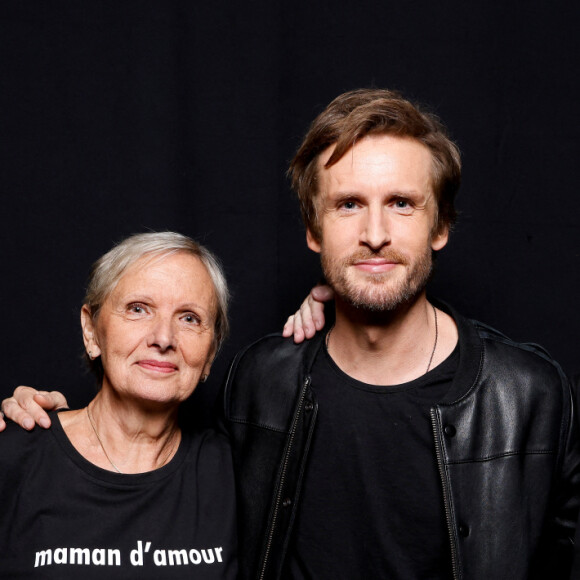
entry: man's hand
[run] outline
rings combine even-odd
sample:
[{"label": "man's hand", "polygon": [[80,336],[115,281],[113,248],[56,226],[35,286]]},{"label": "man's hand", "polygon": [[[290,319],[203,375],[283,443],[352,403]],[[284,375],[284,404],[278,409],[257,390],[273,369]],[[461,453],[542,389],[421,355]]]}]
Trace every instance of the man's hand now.
[{"label": "man's hand", "polygon": [[37,424],[44,428],[50,428],[51,422],[45,410],[52,410],[69,407],[65,397],[59,391],[38,391],[32,387],[22,386],[18,386],[12,397],[8,398],[3,401],[1,406],[2,416],[0,416],[0,432],[4,430],[6,426],[4,416],[17,423],[26,430],[31,430]]},{"label": "man's hand", "polygon": [[324,326],[325,319],[324,314],[324,303],[334,298],[334,292],[328,285],[318,285],[313,288],[296,313],[290,316],[284,326],[283,333],[283,337],[289,337],[293,335],[295,343],[300,343],[306,338],[312,338],[316,332],[321,330]]}]

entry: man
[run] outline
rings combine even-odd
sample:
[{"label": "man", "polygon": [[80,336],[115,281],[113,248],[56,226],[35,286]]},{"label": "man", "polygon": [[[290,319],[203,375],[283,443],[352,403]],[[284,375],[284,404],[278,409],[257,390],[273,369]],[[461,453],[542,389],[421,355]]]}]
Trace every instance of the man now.
[{"label": "man", "polygon": [[435,253],[446,245],[455,214],[452,203],[460,181],[460,155],[437,120],[394,93],[382,90],[361,90],[340,95],[313,123],[290,168],[291,181],[299,196],[310,249],[320,254],[325,277],[335,293],[336,323],[327,333],[299,346],[277,336],[265,337],[237,356],[223,392],[224,423],[230,434],[238,478],[242,572],[249,578],[447,578],[484,579],[565,578],[569,575],[579,490],[579,459],[570,388],[559,367],[538,347],[517,344],[486,326],[466,320],[450,308],[428,302],[425,291]]},{"label": "man", "polygon": [[241,577],[248,578],[514,579],[569,577],[579,497],[580,461],[570,388],[559,367],[538,347],[517,344],[486,326],[466,320],[446,305],[429,303],[425,291],[435,253],[445,246],[455,217],[453,203],[460,181],[460,155],[438,121],[397,94],[386,90],[358,90],[338,96],[313,123],[290,168],[291,181],[299,196],[310,248],[320,254],[324,273],[335,294],[336,323],[329,331],[299,345],[275,335],[267,336],[236,356],[222,394],[224,428],[230,433],[237,478]]}]

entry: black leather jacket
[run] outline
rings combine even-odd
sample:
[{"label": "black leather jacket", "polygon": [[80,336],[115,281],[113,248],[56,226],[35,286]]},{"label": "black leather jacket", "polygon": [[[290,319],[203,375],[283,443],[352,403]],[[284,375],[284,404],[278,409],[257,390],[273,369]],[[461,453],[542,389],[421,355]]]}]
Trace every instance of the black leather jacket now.
[{"label": "black leather jacket", "polygon": [[[452,313],[459,330],[460,363],[449,394],[431,410],[432,428],[441,482],[455,579],[482,580],[556,579],[569,577],[580,492],[580,458],[570,385],[557,364],[539,347],[515,343],[491,328]],[[322,335],[301,345],[271,334],[242,351],[234,360],[222,396],[224,425],[231,438],[238,493],[240,578],[280,578],[296,514],[311,438],[316,427],[317,401],[309,386],[311,365],[322,343]]]}]

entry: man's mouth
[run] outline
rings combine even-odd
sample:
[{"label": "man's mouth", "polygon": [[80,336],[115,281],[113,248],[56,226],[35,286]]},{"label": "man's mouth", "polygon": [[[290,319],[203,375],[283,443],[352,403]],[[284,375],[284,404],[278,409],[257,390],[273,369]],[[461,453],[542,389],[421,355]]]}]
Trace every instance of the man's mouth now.
[{"label": "man's mouth", "polygon": [[354,261],[352,265],[358,270],[369,273],[384,273],[392,270],[400,263],[391,259],[381,258],[367,258],[369,259],[358,260]]}]

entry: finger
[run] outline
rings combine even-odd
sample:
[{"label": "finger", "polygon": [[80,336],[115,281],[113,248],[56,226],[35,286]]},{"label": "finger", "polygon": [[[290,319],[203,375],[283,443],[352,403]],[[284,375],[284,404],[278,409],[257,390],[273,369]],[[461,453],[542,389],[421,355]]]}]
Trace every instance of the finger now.
[{"label": "finger", "polygon": [[330,286],[326,285],[317,285],[311,289],[311,294],[314,299],[319,302],[326,302],[334,298],[334,291]]},{"label": "finger", "polygon": [[27,430],[31,430],[35,424],[33,417],[24,409],[20,406],[14,397],[3,400],[1,409],[5,416],[21,426],[22,427]]},{"label": "finger", "polygon": [[294,327],[293,332],[294,342],[297,344],[303,342],[304,338],[305,338],[303,329],[303,325],[300,310],[294,315]]},{"label": "finger", "polygon": [[310,302],[310,311],[313,325],[317,331],[323,329],[325,322],[325,316],[324,311],[325,307],[325,303],[316,300],[312,298]]},{"label": "finger", "polygon": [[292,336],[294,329],[294,315],[290,315],[292,316],[289,316],[284,326],[282,333],[283,337],[288,337]]},{"label": "finger", "polygon": [[68,403],[66,399],[63,394],[58,391],[53,391],[49,392],[45,391],[40,391],[34,395],[34,399],[43,409],[48,410],[68,409]]},{"label": "finger", "polygon": [[[22,386],[15,389],[14,398],[23,411],[37,424],[44,428],[49,428],[51,423],[50,419],[44,409],[52,410],[56,408],[55,402],[52,399],[52,394],[47,391],[38,391],[30,387]],[[24,426],[21,422],[12,417],[8,412],[12,412],[12,406],[6,413],[8,417]],[[25,417],[18,413],[18,417],[29,424]]]},{"label": "finger", "polygon": [[324,314],[325,302],[334,299],[334,291],[329,285],[317,285],[310,291],[309,300],[311,311],[311,315],[313,323],[317,331],[321,330],[324,326],[325,322],[325,316]]},{"label": "finger", "polygon": [[316,332],[316,328],[315,323],[313,319],[311,307],[312,299],[309,295],[306,300],[302,304],[300,308],[300,312],[302,325],[302,329],[306,338],[310,339],[314,336]]},{"label": "finger", "polygon": [[325,316],[324,311],[325,307],[325,303],[317,300],[310,295],[308,300],[309,306],[309,314],[314,328],[313,335],[318,331],[324,328],[325,320]]},{"label": "finger", "polygon": [[34,395],[40,392],[47,392],[45,391],[38,391],[38,390],[28,386],[21,386],[16,387],[12,397],[19,405],[24,406],[25,403],[33,398]]}]

